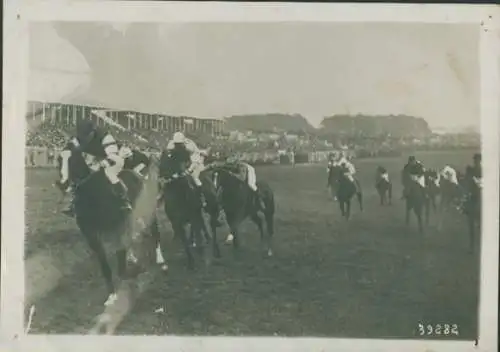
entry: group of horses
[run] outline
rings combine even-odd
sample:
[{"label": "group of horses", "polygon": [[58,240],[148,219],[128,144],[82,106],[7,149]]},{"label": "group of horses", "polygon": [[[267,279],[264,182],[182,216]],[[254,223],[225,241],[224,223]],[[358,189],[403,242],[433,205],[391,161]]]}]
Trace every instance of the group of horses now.
[{"label": "group of horses", "polygon": [[[164,151],[159,158],[151,155],[145,177],[134,170],[132,166],[121,171],[119,177],[126,187],[133,206],[133,212],[123,212],[102,169],[95,171],[88,165],[82,151],[73,150],[68,161],[69,181],[59,187],[64,193],[73,188],[76,223],[96,257],[101,269],[109,295],[104,305],[111,305],[117,298],[117,283],[155,266],[167,269],[161,242],[157,209],[162,207],[173,229],[174,237],[181,239],[187,258],[187,264],[190,269],[195,267],[194,248],[207,265],[211,258],[221,258],[217,235],[221,208],[233,239],[233,247],[236,254],[240,245],[239,230],[241,223],[246,219],[252,220],[257,226],[266,256],[273,256],[273,245],[275,202],[273,189],[262,179],[257,182],[260,201],[256,202],[255,195],[244,179],[222,165],[207,169],[200,176],[206,204],[202,203],[196,191],[194,183],[188,172],[189,162],[185,162],[172,151]],[[418,221],[419,231],[423,232],[423,214],[428,224],[430,208],[440,213],[454,207],[466,189],[471,194],[465,208],[469,226],[471,249],[473,245],[474,229],[480,221],[480,188],[472,189],[464,177],[459,177],[459,184],[452,183],[433,170],[426,170],[424,188],[417,182],[409,182],[406,197],[406,223],[409,224],[410,212],[414,212]],[[358,181],[348,175],[338,166],[329,166],[328,185],[339,204],[342,216],[349,220],[351,212],[351,199],[356,196],[363,211],[363,195]],[[380,196],[380,205],[392,204],[392,183],[388,177],[377,178],[375,186]],[[118,264],[115,271],[111,268],[104,242],[110,243]],[[207,255],[206,249],[211,247],[213,255]],[[436,201],[440,197],[439,208]]]},{"label": "group of horses", "polygon": [[[237,251],[240,245],[239,236],[239,227],[244,220],[249,218],[257,225],[267,256],[273,256],[272,243],[274,227],[275,200],[271,187],[264,181],[257,181],[259,195],[262,202],[256,202],[254,193],[242,179],[224,167],[216,167],[201,173],[200,177],[207,204],[203,204],[196,193],[194,183],[187,170],[189,166],[187,162],[182,162],[173,151],[164,151],[159,159],[151,155],[146,178],[131,167],[123,169],[118,176],[126,187],[134,211],[130,212],[122,210],[102,169],[95,171],[87,164],[84,153],[78,150],[72,150],[68,162],[69,180],[62,185],[60,180],[55,182],[63,192],[67,193],[71,188],[74,195],[74,211],[77,225],[97,259],[104,277],[108,293],[105,305],[112,305],[117,299],[117,284],[123,280],[133,277],[158,264],[164,271],[168,268],[164,258],[157,208],[162,206],[174,232],[174,237],[181,240],[187,256],[187,266],[192,269],[195,265],[194,246],[207,264],[211,257],[219,258],[221,254],[217,238],[217,231],[220,208],[224,211],[226,221],[233,238],[233,248]],[[115,271],[110,264],[105,246],[105,242],[111,246],[118,263]],[[213,256],[208,256],[205,250],[211,244]],[[192,245],[192,239],[197,246]]]},{"label": "group of horses", "polygon": [[[417,219],[419,233],[424,233],[424,219],[427,226],[429,222],[431,210],[436,214],[438,221],[438,229],[442,228],[444,214],[453,211],[463,212],[467,219],[470,249],[473,250],[476,228],[480,226],[481,210],[481,187],[463,174],[457,171],[457,183],[441,175],[443,173],[433,169],[427,169],[422,176],[424,180],[423,186],[415,179],[408,175],[404,198],[406,205],[406,225],[410,224],[410,213],[414,213]],[[328,166],[328,179],[327,184],[334,199],[338,201],[342,216],[347,220],[351,217],[351,200],[356,195],[361,210],[363,210],[363,197],[361,188],[358,182],[347,174],[341,166],[333,164]],[[384,206],[392,203],[392,182],[386,173],[376,173],[375,186],[380,198],[380,205]],[[401,176],[405,178],[406,174]]]}]

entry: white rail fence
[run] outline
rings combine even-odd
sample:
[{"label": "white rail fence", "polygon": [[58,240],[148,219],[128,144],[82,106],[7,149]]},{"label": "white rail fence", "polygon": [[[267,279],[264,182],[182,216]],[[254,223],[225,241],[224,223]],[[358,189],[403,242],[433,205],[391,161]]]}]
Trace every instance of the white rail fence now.
[{"label": "white rail fence", "polygon": [[[327,161],[329,153],[337,153],[333,150],[331,151],[324,151],[312,152],[305,154],[295,155],[291,153],[266,152],[238,153],[235,157],[240,160],[251,163],[260,164],[286,164],[295,162],[300,163],[324,163]],[[53,168],[57,166],[57,159],[61,149],[42,147],[25,147],[25,167],[30,168]]]}]

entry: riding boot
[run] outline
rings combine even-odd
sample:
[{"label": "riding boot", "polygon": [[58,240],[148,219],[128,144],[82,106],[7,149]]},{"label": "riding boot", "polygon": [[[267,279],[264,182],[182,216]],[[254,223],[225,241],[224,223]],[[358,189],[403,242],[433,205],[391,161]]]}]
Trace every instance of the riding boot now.
[{"label": "riding boot", "polygon": [[121,204],[120,205],[121,210],[130,211],[133,209],[127,193],[127,191],[124,185],[120,182],[117,183],[112,185],[113,187],[113,192],[117,197]]},{"label": "riding boot", "polygon": [[255,204],[256,204],[258,209],[263,210],[265,209],[265,205],[257,189],[256,191],[255,189],[254,194]]}]

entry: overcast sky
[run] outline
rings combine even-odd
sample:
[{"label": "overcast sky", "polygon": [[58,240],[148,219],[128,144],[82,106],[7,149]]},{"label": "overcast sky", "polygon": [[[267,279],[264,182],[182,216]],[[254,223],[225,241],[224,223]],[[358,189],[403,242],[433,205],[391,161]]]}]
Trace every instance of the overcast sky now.
[{"label": "overcast sky", "polygon": [[[325,115],[342,113],[389,114],[405,114],[423,117],[434,127],[478,126],[479,122],[479,84],[478,29],[468,25],[283,23],[261,24],[222,24],[153,24],[130,26],[127,30],[135,32],[128,39],[136,50],[124,58],[123,70],[114,79],[114,87],[128,87],[116,96],[99,93],[102,101],[125,108],[144,109],[172,114],[205,117],[220,117],[237,114],[278,112],[303,114],[316,126]],[[70,95],[93,94],[87,91],[91,85],[85,57],[59,36],[49,23],[31,26],[30,64],[32,69],[30,80],[30,100],[57,100]],[[92,55],[116,58],[115,48],[100,48],[93,50]],[[74,23],[72,31],[80,31],[84,36],[88,26]]]}]

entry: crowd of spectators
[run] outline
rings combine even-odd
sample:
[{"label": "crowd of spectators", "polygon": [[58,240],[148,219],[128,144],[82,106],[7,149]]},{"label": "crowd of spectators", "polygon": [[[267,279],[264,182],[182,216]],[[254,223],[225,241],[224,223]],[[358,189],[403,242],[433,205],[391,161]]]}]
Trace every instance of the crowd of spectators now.
[{"label": "crowd of spectators", "polygon": [[[440,135],[432,134],[427,137],[392,137],[388,134],[375,136],[359,135],[314,135],[310,133],[289,133],[272,131],[268,132],[231,131],[217,136],[213,136],[205,134],[186,134],[191,138],[202,148],[210,148],[211,150],[227,157],[231,156],[266,163],[272,160],[276,160],[280,155],[293,153],[298,158],[309,153],[335,150],[342,146],[354,152],[357,158],[363,158],[381,156],[394,156],[401,155],[405,150],[452,149],[472,147],[479,145],[479,135],[469,134]],[[107,127],[117,139],[129,145],[146,151],[153,152],[163,149],[168,141],[171,134],[165,131],[143,130],[128,130],[109,125]],[[39,125],[36,130],[27,132],[27,146],[44,147],[51,149],[59,149],[64,145],[68,137],[74,133],[74,126],[59,125],[46,122]]]}]

